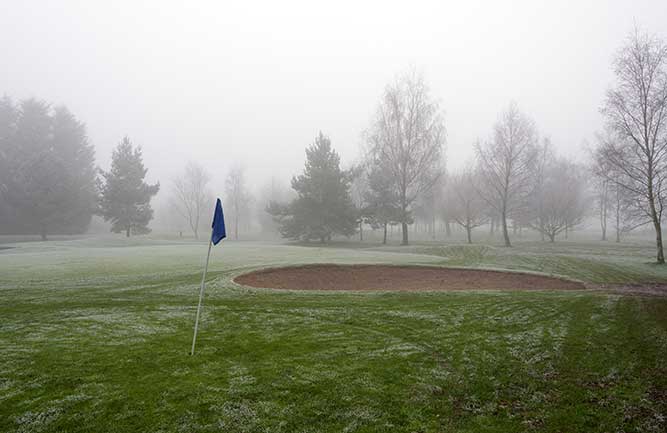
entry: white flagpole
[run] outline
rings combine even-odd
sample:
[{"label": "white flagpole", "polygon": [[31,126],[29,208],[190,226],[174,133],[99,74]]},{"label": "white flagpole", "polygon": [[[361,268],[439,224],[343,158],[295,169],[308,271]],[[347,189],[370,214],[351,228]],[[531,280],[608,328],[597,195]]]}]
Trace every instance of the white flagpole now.
[{"label": "white flagpole", "polygon": [[198,330],[198,326],[202,304],[203,297],[205,286],[205,280],[211,251],[212,243],[212,235],[209,242],[207,257],[205,267],[202,278],[200,287],[199,300],[198,304],[193,338],[191,352],[191,356],[194,355],[196,339]]}]

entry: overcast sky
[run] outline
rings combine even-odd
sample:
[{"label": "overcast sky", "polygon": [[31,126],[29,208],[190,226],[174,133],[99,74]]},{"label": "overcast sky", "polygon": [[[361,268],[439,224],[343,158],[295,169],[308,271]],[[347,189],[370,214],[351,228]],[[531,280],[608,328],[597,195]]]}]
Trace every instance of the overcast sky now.
[{"label": "overcast sky", "polygon": [[583,139],[590,140],[602,124],[597,110],[612,79],[609,60],[635,25],[667,38],[667,0],[603,1],[372,1],[210,1],[60,1],[0,0],[0,50],[3,60],[0,70],[0,92],[16,98],[36,97],[67,105],[87,126],[101,166],[108,169],[111,150],[125,133],[143,147],[150,178],[167,184],[170,176],[189,160],[204,162],[215,175],[215,183],[221,186],[228,168],[236,162],[245,165],[250,176],[260,182],[273,175],[285,180],[303,167],[304,149],[320,130],[329,135],[346,165],[357,157],[361,137],[387,83],[412,66],[422,72],[446,113],[448,167],[457,167],[472,156],[472,144],[477,137],[488,137],[499,112],[513,100],[536,121],[541,134],[550,136],[561,153],[579,157]]}]

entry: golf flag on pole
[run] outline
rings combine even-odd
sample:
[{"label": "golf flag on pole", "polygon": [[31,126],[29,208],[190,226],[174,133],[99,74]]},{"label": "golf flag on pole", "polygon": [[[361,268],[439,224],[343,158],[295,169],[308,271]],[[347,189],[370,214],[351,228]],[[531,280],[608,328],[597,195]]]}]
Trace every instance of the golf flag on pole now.
[{"label": "golf flag on pole", "polygon": [[212,226],[212,232],[208,247],[208,251],[204,271],[202,277],[200,288],[199,299],[196,316],[193,338],[191,350],[191,355],[194,355],[200,315],[205,287],[205,280],[210,257],[211,249],[212,245],[217,245],[220,241],[226,237],[226,232],[224,220],[224,215],[221,201],[218,197],[216,204]]},{"label": "golf flag on pole", "polygon": [[220,241],[226,237],[226,232],[223,212],[221,200],[218,197],[216,204],[212,226],[212,235],[211,240],[214,245],[217,245]]}]

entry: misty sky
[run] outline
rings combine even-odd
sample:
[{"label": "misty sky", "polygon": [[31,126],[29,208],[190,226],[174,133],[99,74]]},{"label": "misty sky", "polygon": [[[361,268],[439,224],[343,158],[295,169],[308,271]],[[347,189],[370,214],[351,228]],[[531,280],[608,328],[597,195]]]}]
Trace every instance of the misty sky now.
[{"label": "misty sky", "polygon": [[472,1],[448,2],[276,1],[272,2],[64,1],[0,0],[0,91],[18,99],[32,96],[67,105],[86,124],[101,167],[108,168],[111,151],[125,133],[143,147],[150,178],[168,185],[170,176],[189,160],[203,162],[215,175],[215,184],[221,186],[229,166],[241,162],[258,183],[274,175],[286,181],[303,166],[305,148],[320,130],[329,135],[345,164],[357,158],[361,137],[387,83],[412,66],[421,71],[445,110],[448,133],[448,167],[458,167],[472,156],[472,144],[477,137],[487,137],[499,113],[512,99],[535,120],[541,133],[550,136],[557,148],[567,155],[578,156],[584,139],[590,140],[602,124],[598,110],[611,79],[610,59],[634,25],[667,38],[667,1]]}]

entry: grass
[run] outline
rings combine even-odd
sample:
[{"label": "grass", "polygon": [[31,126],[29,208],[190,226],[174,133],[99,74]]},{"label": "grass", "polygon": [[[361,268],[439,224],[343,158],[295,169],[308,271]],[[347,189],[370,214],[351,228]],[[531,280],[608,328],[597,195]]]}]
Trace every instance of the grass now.
[{"label": "grass", "polygon": [[595,243],[542,244],[525,242],[510,250],[491,246],[425,245],[406,248],[382,247],[327,248],[251,243],[230,243],[214,249],[196,357],[188,357],[204,244],[183,242],[116,238],[17,244],[0,252],[0,432],[373,432],[666,431],[667,419],[667,299],[593,291],[570,292],[523,292],[331,293],[252,290],[233,285],[231,277],[246,270],[267,266],[317,262],[351,263],[432,264],[539,271],[596,283],[667,282],[667,271],[650,263],[651,244],[618,246]]},{"label": "grass", "polygon": [[461,244],[445,246],[419,246],[411,248],[414,252],[444,257],[446,265],[507,269],[523,271],[533,271],[580,280],[588,283],[609,284],[659,282],[667,281],[667,269],[663,266],[657,266],[651,261],[654,253],[654,247],[650,244],[617,244],[606,242],[562,242],[551,244],[540,242],[523,242],[515,248],[508,248],[485,245],[471,245]]}]

